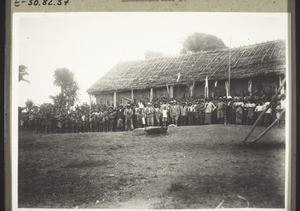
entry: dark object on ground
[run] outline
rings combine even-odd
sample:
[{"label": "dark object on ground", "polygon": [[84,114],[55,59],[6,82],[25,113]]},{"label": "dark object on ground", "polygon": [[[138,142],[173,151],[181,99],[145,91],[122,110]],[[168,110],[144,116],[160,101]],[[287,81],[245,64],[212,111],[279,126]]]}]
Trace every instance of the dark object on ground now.
[{"label": "dark object on ground", "polygon": [[157,134],[166,133],[168,128],[167,127],[153,126],[148,126],[150,127],[146,127],[145,130],[147,133],[148,134]]}]

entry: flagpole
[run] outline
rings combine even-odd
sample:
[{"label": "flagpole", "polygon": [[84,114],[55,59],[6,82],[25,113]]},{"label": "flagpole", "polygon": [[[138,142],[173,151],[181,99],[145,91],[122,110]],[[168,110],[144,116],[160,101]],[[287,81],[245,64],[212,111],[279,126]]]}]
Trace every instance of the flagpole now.
[{"label": "flagpole", "polygon": [[230,84],[231,76],[231,36],[230,34],[230,38],[229,53],[229,57],[228,64],[229,62],[228,66],[229,64],[229,69],[228,72],[229,70],[228,81],[228,95],[232,95],[230,93],[230,86],[231,82]]}]

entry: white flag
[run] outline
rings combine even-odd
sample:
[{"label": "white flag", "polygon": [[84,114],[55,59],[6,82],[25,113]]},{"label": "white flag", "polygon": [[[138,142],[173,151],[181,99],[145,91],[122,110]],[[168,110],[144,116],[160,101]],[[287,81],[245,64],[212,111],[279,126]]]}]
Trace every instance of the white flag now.
[{"label": "white flag", "polygon": [[252,93],[252,82],[251,78],[248,82],[248,92],[251,93]]},{"label": "white flag", "polygon": [[180,73],[178,73],[177,83],[179,81],[180,77]]},{"label": "white flag", "polygon": [[205,84],[205,96],[204,94],[205,98],[207,98],[209,97],[208,88],[208,79],[206,75]]},{"label": "white flag", "polygon": [[230,96],[229,95],[229,82],[227,81],[225,81],[226,97]]},{"label": "white flag", "polygon": [[215,82],[215,87],[217,87],[217,79]]}]

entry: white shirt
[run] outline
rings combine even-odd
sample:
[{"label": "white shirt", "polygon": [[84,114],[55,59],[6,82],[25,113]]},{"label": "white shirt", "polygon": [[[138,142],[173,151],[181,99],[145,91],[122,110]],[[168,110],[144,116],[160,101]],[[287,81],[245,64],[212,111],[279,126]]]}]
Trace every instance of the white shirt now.
[{"label": "white shirt", "polygon": [[162,117],[167,117],[167,114],[168,110],[162,110]]},{"label": "white shirt", "polygon": [[262,112],[264,110],[264,106],[258,105],[257,107],[256,105],[255,112]]},{"label": "white shirt", "polygon": [[[269,102],[265,102],[264,107],[264,111],[266,108],[270,103],[271,102]],[[271,108],[270,108],[265,112],[269,114],[271,113]]]},{"label": "white shirt", "polygon": [[212,102],[208,102],[207,104],[206,102],[205,109],[205,113],[211,113],[216,107]]}]

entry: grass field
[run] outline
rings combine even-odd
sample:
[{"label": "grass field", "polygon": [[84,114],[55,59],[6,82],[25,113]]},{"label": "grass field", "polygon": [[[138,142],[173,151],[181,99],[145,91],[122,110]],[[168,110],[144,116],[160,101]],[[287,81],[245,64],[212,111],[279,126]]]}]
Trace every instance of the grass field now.
[{"label": "grass field", "polygon": [[[243,144],[242,139],[250,129],[250,126],[224,125],[208,125],[206,126],[174,127],[169,129],[167,135],[146,135],[135,132],[122,132],[67,134],[39,134],[19,133],[19,172],[18,187],[19,207],[68,208],[157,208],[215,208],[223,201],[223,208],[237,208],[248,207],[265,208],[269,207],[278,208],[284,208],[284,171],[285,152],[284,129],[273,128],[264,138],[254,145]],[[256,136],[266,128],[258,127],[252,137]]]}]

